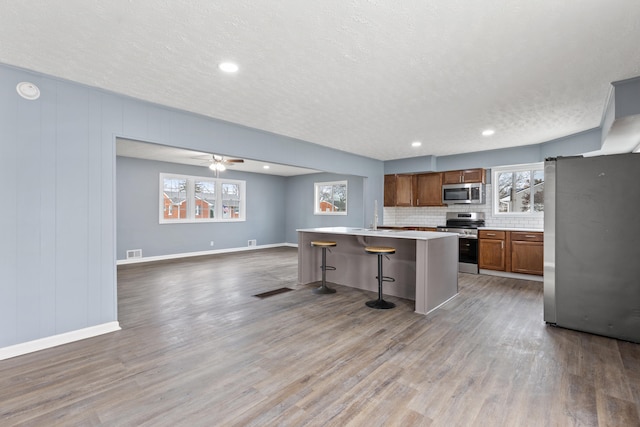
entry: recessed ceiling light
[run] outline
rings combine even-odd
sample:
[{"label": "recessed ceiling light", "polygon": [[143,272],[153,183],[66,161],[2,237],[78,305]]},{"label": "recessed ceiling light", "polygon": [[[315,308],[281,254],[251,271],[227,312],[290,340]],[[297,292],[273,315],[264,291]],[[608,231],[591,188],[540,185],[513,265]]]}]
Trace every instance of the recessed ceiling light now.
[{"label": "recessed ceiling light", "polygon": [[487,129],[483,131],[482,130],[482,135],[486,137],[486,136],[490,136],[494,134],[496,132],[492,129]]},{"label": "recessed ceiling light", "polygon": [[224,62],[219,64],[219,69],[225,72],[232,73],[237,72],[239,68],[237,64],[229,62]]},{"label": "recessed ceiling light", "polygon": [[419,147],[423,144],[419,141],[415,141],[411,143],[412,147]]},{"label": "recessed ceiling light", "polygon": [[268,165],[263,165],[263,169],[270,169],[270,166]]},{"label": "recessed ceiling light", "polygon": [[30,100],[34,100],[38,99],[40,95],[40,91],[38,87],[34,84],[29,82],[21,82],[17,84],[16,89],[18,94],[25,99]]}]

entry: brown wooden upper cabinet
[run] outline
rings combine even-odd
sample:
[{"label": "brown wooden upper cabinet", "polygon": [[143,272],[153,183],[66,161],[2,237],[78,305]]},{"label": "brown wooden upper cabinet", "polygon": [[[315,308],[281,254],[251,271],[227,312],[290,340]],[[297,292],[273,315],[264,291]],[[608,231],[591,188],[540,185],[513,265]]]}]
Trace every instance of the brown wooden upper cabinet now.
[{"label": "brown wooden upper cabinet", "polygon": [[485,173],[484,169],[469,169],[467,170],[463,170],[449,171],[443,172],[443,184],[470,183],[485,183]]},{"label": "brown wooden upper cabinet", "polygon": [[384,206],[412,206],[413,198],[413,175],[398,174],[396,175],[385,175],[384,182]]},{"label": "brown wooden upper cabinet", "polygon": [[414,206],[442,206],[442,173],[424,173],[420,174],[414,175]]},{"label": "brown wooden upper cabinet", "polygon": [[384,175],[384,197],[383,206],[395,206],[396,194],[396,175]]}]

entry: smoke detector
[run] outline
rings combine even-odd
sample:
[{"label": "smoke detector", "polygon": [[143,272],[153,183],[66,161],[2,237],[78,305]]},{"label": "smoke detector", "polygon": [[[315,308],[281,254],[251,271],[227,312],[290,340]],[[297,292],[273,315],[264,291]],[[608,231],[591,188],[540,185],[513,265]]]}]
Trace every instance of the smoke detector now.
[{"label": "smoke detector", "polygon": [[18,94],[25,99],[30,100],[34,100],[38,99],[40,95],[40,91],[38,87],[34,84],[29,82],[21,82],[17,84],[16,89]]}]

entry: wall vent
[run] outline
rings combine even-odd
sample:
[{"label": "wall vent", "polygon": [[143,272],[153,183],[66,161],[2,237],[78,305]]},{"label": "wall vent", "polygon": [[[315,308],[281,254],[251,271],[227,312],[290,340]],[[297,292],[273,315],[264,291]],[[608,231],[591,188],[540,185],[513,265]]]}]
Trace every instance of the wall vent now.
[{"label": "wall vent", "polygon": [[126,253],[126,259],[131,259],[142,258],[142,250],[140,249],[136,249],[132,250],[127,250]]},{"label": "wall vent", "polygon": [[255,239],[251,239],[253,240],[248,240],[248,247],[253,247],[257,246],[257,240]]}]

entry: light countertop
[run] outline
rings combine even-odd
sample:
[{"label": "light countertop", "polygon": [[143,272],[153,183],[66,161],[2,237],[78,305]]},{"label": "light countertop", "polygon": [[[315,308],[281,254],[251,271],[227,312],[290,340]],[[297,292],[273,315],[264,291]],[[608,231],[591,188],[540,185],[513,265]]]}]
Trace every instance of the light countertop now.
[{"label": "light countertop", "polygon": [[322,227],[320,228],[297,229],[298,232],[320,233],[333,234],[355,235],[359,236],[378,237],[395,238],[419,240],[428,240],[454,236],[458,237],[457,233],[452,233],[425,231],[403,230],[389,229],[375,230],[366,228],[348,227]]},{"label": "light countertop", "polygon": [[544,232],[544,229],[532,228],[508,227],[499,227],[485,226],[483,227],[478,227],[478,230],[491,230],[506,231],[527,232]]}]

